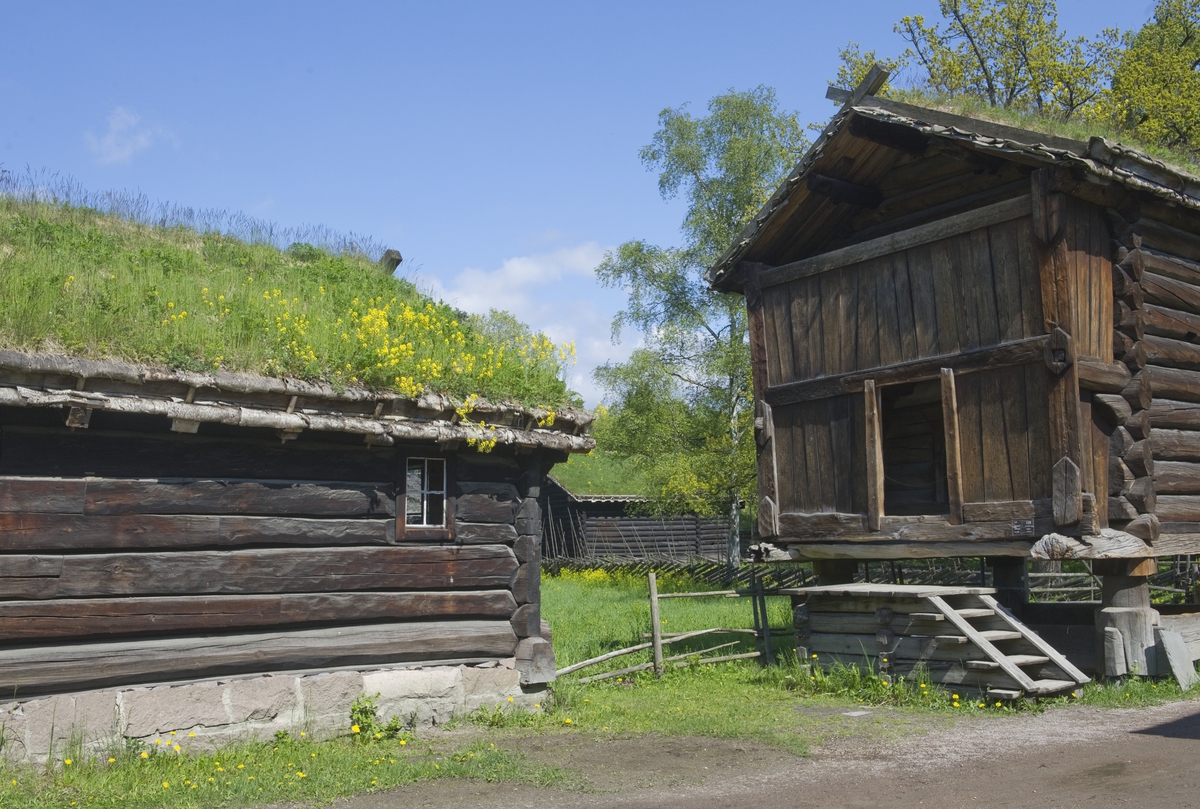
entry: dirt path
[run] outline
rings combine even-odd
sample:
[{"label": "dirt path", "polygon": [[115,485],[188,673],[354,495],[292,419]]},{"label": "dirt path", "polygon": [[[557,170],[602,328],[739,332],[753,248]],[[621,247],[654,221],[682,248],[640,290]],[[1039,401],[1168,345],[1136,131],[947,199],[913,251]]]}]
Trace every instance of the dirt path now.
[{"label": "dirt path", "polygon": [[832,738],[807,758],[797,758],[758,744],[708,739],[642,737],[622,740],[597,740],[565,733],[512,742],[534,760],[580,773],[586,786],[575,791],[462,781],[423,784],[337,803],[338,809],[388,809],[392,807],[450,809],[479,806],[680,808],[851,807],[1052,807],[1146,805],[1161,807],[1200,807],[1200,700],[1142,709],[1118,710],[1063,708],[1036,715],[965,719],[932,727],[883,710],[856,717],[838,717]]}]

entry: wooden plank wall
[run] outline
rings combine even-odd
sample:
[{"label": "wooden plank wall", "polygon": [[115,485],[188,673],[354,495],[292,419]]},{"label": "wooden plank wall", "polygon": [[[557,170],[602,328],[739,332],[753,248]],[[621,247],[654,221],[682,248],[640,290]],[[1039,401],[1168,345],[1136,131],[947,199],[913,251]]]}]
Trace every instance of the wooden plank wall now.
[{"label": "wooden plank wall", "polygon": [[763,289],[767,336],[768,382],[770,386],[961,352],[1043,334],[1040,285],[1030,217],[1002,223],[890,255]]},{"label": "wooden plank wall", "polygon": [[435,447],[379,448],[333,444],[236,440],[170,434],[34,428],[10,423],[0,427],[0,658],[26,661],[25,666],[0,666],[0,689],[22,695],[187,676],[431,659],[511,657],[519,638],[540,635],[540,458],[464,453],[448,456],[453,538],[409,530],[397,537],[396,504],[403,487],[402,457],[445,455]]},{"label": "wooden plank wall", "polygon": [[[1040,281],[1031,218],[1021,218],[763,290],[767,323],[769,384],[774,385],[967,351],[1043,334]],[[961,375],[957,393],[962,428],[964,496],[968,502],[1040,499],[1051,495],[1047,412],[1048,370],[1040,363]],[[858,396],[844,396],[774,408],[781,504],[783,512],[863,512],[865,504]]]}]

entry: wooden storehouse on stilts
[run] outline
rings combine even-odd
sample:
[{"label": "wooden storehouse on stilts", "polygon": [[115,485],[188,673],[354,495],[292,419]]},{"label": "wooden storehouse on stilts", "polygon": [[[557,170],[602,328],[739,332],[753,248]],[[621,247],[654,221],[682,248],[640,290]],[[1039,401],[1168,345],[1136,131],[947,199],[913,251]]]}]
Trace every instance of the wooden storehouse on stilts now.
[{"label": "wooden storehouse on stilts", "polygon": [[540,482],[554,464],[592,447],[586,412],[565,409],[545,428],[546,412],[476,402],[465,423],[451,399],[433,394],[411,399],[395,394],[242,374],[159,370],[122,363],[0,351],[0,691],[12,699],[90,689],[273,672],[307,672],[395,665],[493,665],[513,659],[525,686],[552,680],[555,662],[540,621]]},{"label": "wooden storehouse on stilts", "polygon": [[[814,560],[823,585],[849,583],[859,560],[965,556],[989,558],[1004,602],[1019,616],[1025,559],[1087,559],[1104,581],[1104,599],[1096,615],[1098,672],[1155,672],[1156,632],[1146,581],[1160,555],[1200,553],[1200,179],[1108,140],[1075,141],[875,97],[887,76],[877,69],[854,92],[830,91],[844,105],[804,158],[708,275],[713,288],[744,294],[749,312],[759,458],[758,533],[798,559]],[[1043,667],[1045,654],[1023,647],[1018,654]],[[908,611],[938,613],[927,604]]]}]

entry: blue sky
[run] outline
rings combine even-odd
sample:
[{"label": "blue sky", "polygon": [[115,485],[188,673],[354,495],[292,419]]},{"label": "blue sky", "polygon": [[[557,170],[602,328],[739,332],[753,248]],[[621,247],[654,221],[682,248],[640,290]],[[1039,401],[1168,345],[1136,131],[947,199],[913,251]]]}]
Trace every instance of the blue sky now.
[{"label": "blue sky", "polygon": [[[653,135],[659,110],[687,103],[699,113],[709,98],[729,88],[775,87],[782,105],[809,120],[825,119],[833,110],[822,94],[836,71],[838,47],[851,40],[887,53],[901,50],[891,25],[907,12],[938,16],[932,0],[859,3],[822,2],[553,4],[549,3],[7,3],[0,73],[0,168],[57,170],[93,189],[135,189],[157,198],[195,206],[238,209],[291,226],[313,222],[368,235],[403,252],[411,274],[428,289],[466,310],[505,308],[558,341],[576,340],[580,360],[569,381],[593,405],[601,395],[589,376],[593,366],[626,357],[637,335],[611,343],[609,324],[624,295],[597,287],[591,271],[607,249],[632,238],[675,244],[683,207],[659,199],[655,177],[641,166],[636,153]],[[1072,34],[1093,34],[1099,26],[1135,27],[1148,18],[1152,3],[1060,2],[1060,23]]]}]

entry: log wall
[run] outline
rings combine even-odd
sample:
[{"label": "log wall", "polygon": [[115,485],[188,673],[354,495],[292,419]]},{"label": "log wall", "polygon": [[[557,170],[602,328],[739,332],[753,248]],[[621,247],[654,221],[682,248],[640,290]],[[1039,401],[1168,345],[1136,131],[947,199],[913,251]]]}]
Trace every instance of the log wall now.
[{"label": "log wall", "polygon": [[1108,418],[1116,425],[1110,443],[1108,515],[1112,522],[1150,541],[1166,534],[1176,547],[1181,539],[1200,550],[1200,417],[1200,222],[1194,214],[1153,202],[1128,202],[1108,211],[1114,236],[1112,278],[1115,298],[1112,347],[1115,357],[1127,366],[1133,376],[1119,398],[1105,396],[1102,405]]},{"label": "log wall", "polygon": [[[0,408],[0,690],[19,696],[103,686],[254,672],[420,661],[471,660],[543,655],[540,620],[541,517],[536,498],[546,462],[538,452],[517,456],[424,446],[371,447],[309,437],[282,442],[244,431],[238,436],[174,434],[154,419],[93,420],[88,430],[32,424],[29,414]],[[447,528],[423,529],[403,525],[404,458],[445,457],[448,465]]]}]

